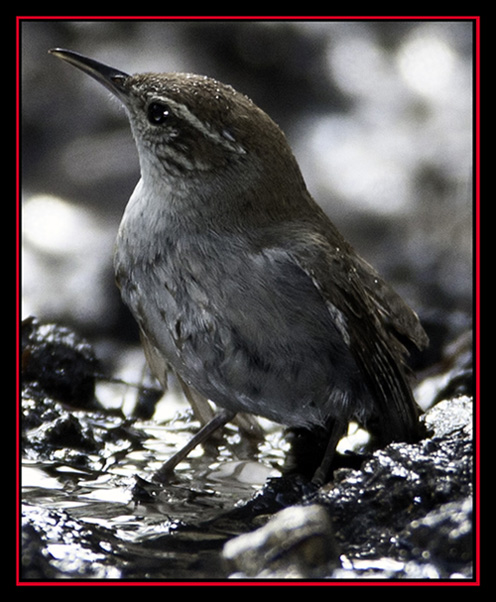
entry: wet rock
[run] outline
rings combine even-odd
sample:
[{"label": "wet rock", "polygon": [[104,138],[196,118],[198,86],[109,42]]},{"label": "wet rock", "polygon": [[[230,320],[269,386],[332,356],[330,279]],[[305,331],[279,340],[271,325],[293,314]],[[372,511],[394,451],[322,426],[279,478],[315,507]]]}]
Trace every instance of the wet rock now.
[{"label": "wet rock", "polygon": [[468,439],[471,439],[473,432],[473,401],[472,397],[463,396],[452,399],[446,399],[433,406],[424,416],[424,421],[428,430],[431,431],[432,437],[434,441],[439,440],[445,437],[454,435],[459,431],[464,431]]},{"label": "wet rock", "polygon": [[107,551],[111,549],[112,534],[104,528],[93,525],[86,525],[74,519],[64,511],[47,509],[24,504],[22,508],[22,554],[20,566],[21,575],[24,580],[55,580],[65,579],[70,575],[82,579],[109,579],[121,577],[120,571],[115,568]]},{"label": "wet rock", "polygon": [[92,347],[89,343],[72,330],[57,324],[41,324],[34,316],[23,320],[21,327],[21,365],[23,385],[31,384],[38,387],[46,394],[62,402],[77,407],[87,407],[95,402],[95,376],[101,372],[100,363],[96,357]]},{"label": "wet rock", "polygon": [[22,344],[21,371],[21,448],[24,456],[46,460],[55,460],[77,468],[99,469],[102,462],[112,454],[128,452],[141,447],[143,436],[132,427],[132,420],[128,419],[119,411],[102,407],[95,395],[95,385],[97,378],[101,378],[100,364],[91,345],[71,329],[57,324],[43,324],[34,318],[28,318],[22,322],[21,340]]},{"label": "wet rock", "polygon": [[91,429],[85,426],[76,416],[69,414],[65,414],[50,423],[48,422],[46,428],[38,429],[38,437],[43,439],[46,445],[55,448],[69,448],[82,450],[88,452],[94,452],[98,451],[99,447]]},{"label": "wet rock", "polygon": [[336,474],[334,482],[320,492],[317,499],[326,506],[332,516],[337,538],[346,557],[359,559],[388,557],[401,562],[414,560],[418,564],[434,564],[436,574],[442,578],[450,578],[453,564],[459,563],[466,577],[471,575],[471,564],[467,546],[471,548],[471,533],[466,532],[462,544],[457,548],[458,558],[447,558],[441,554],[431,556],[418,553],[418,546],[410,541],[409,533],[420,533],[416,528],[409,532],[412,525],[421,525],[423,520],[432,525],[432,513],[440,512],[446,504],[462,503],[467,525],[471,522],[471,508],[465,503],[473,494],[472,401],[467,397],[442,401],[425,415],[426,422],[434,435],[414,445],[396,443],[376,452],[364,464],[360,470],[343,470]]},{"label": "wet rock", "polygon": [[443,566],[446,572],[453,576],[457,575],[467,577],[466,570],[473,560],[472,498],[468,497],[459,501],[445,504],[429,513],[421,519],[413,521],[400,536],[410,546],[410,555],[424,563],[430,563],[435,566]]},{"label": "wet rock", "polygon": [[263,578],[307,578],[328,573],[338,562],[339,551],[335,540],[331,522],[325,509],[317,504],[307,506],[292,506],[277,513],[262,527],[250,533],[239,536],[226,543],[223,550],[223,556],[237,577],[245,576]]},{"label": "wet rock", "polygon": [[[371,454],[358,469],[342,468],[336,471],[332,482],[317,491],[298,481],[291,480],[293,487],[288,489],[287,477],[272,480],[254,499],[232,513],[231,518],[242,516],[254,530],[228,542],[223,551],[235,576],[357,579],[370,577],[388,579],[423,579],[472,578],[472,398],[462,397],[440,402],[426,414],[424,419],[431,435],[417,444],[394,443]],[[289,503],[288,508],[279,512],[262,528],[254,529],[256,514],[260,519],[264,508],[275,511],[275,504]],[[309,543],[311,554],[306,553],[305,545],[292,544],[308,537],[308,541],[327,541],[326,559]],[[294,495],[278,495],[288,490]],[[300,493],[298,502],[293,498]]]}]

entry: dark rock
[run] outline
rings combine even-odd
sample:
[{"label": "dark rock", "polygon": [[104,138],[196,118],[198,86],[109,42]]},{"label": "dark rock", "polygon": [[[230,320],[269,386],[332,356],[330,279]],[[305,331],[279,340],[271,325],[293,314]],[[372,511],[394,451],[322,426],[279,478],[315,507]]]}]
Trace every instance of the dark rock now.
[{"label": "dark rock", "polygon": [[447,503],[432,511],[422,518],[411,522],[400,537],[409,547],[409,555],[422,563],[430,562],[435,565],[444,567],[445,572],[450,575],[458,573],[462,576],[466,576],[466,570],[473,560],[473,547],[474,539],[473,535],[472,514],[473,501],[470,496],[459,501]]},{"label": "dark rock", "polygon": [[37,384],[45,393],[61,402],[77,407],[87,407],[94,403],[95,387],[95,376],[101,373],[101,367],[91,345],[71,329],[55,324],[42,324],[36,319],[31,317],[23,320],[21,327],[21,375],[23,384]]}]

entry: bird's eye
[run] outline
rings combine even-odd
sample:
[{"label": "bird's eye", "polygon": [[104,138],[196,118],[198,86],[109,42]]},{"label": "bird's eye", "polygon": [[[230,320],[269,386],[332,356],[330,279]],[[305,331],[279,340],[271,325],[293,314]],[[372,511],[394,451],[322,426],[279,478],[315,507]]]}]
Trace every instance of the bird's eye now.
[{"label": "bird's eye", "polygon": [[160,125],[167,121],[171,113],[170,107],[167,104],[159,102],[152,102],[148,107],[147,111],[147,115],[149,122],[153,125]]}]

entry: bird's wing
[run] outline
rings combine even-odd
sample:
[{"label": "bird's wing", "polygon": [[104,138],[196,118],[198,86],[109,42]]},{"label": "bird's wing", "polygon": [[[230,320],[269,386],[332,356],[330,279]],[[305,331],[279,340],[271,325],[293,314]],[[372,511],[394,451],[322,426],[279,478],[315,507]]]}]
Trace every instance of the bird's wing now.
[{"label": "bird's wing", "polygon": [[378,276],[348,245],[332,246],[322,236],[306,237],[305,244],[292,245],[289,255],[312,280],[320,292],[333,316],[339,316],[342,322],[340,329],[360,369],[369,390],[376,402],[378,434],[383,442],[395,440],[413,441],[419,438],[418,407],[413,397],[408,379],[408,370],[405,362],[406,350],[397,337],[398,333],[409,338],[420,347],[426,344],[427,338],[416,315],[393,289]]}]

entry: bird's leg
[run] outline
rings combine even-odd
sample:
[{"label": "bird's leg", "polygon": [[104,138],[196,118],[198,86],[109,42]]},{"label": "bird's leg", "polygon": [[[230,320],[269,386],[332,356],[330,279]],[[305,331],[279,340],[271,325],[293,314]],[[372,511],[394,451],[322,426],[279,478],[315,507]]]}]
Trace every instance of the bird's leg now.
[{"label": "bird's leg", "polygon": [[[176,376],[186,399],[190,404],[193,410],[194,415],[199,420],[201,425],[204,425],[211,421],[215,415],[214,411],[206,398],[202,396],[186,384],[177,373]],[[250,440],[261,441],[265,438],[263,430],[255,417],[249,414],[238,413],[232,421],[238,426],[243,435]]]},{"label": "bird's leg", "polygon": [[176,376],[186,399],[191,406],[194,414],[202,426],[208,424],[213,419],[216,414],[206,399],[198,394],[189,387],[177,373]]},{"label": "bird's leg", "polygon": [[312,479],[312,483],[317,486],[323,485],[329,477],[332,462],[334,458],[336,447],[340,439],[342,438],[346,431],[347,426],[345,422],[341,420],[335,420],[330,430],[329,438],[323,458],[319,466],[315,472]]},{"label": "bird's leg", "polygon": [[153,481],[162,483],[166,481],[175,468],[182,460],[186,458],[191,451],[200,444],[206,441],[215,431],[223,426],[234,418],[235,413],[227,410],[222,410],[217,414],[195,434],[192,438],[184,447],[179,450],[156,471],[152,477]]}]

